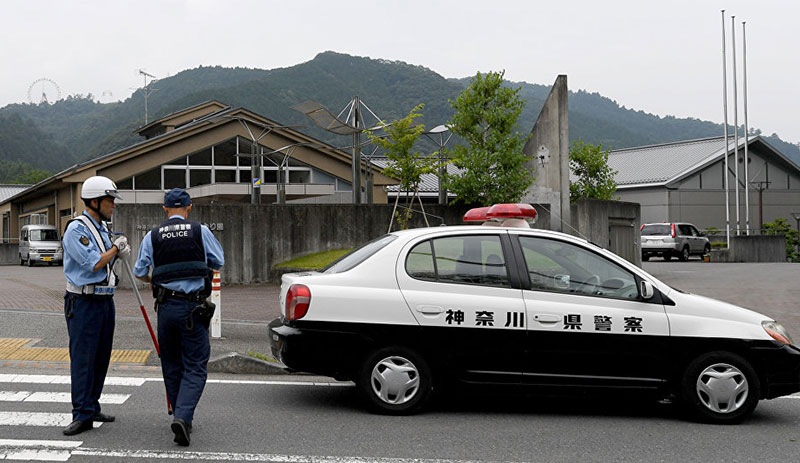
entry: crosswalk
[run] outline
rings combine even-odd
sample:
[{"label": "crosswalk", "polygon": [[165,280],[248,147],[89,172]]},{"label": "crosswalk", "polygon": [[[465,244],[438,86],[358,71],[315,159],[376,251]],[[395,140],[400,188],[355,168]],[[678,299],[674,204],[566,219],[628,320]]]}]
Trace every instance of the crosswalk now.
[{"label": "crosswalk", "polygon": [[[69,392],[70,376],[63,375],[0,374],[0,407],[4,404],[12,405],[13,411],[0,410],[0,460],[19,461],[68,461],[75,450],[79,448],[83,442],[79,440],[42,440],[18,438],[11,437],[24,437],[28,427],[51,427],[53,436],[60,435],[62,429],[72,422],[71,407],[71,396]],[[105,386],[137,387],[145,384],[146,378],[107,377]],[[101,404],[122,405],[129,399],[132,394],[114,392],[103,394],[100,399]],[[99,428],[103,423],[96,422],[93,427]],[[35,406],[35,411],[27,409]],[[44,391],[31,389],[49,389]],[[48,411],[40,411],[43,407]]]}]

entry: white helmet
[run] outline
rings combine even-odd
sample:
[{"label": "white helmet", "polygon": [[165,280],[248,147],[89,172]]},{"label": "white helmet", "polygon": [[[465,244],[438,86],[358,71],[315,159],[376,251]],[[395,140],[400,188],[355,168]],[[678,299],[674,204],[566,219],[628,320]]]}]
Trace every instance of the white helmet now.
[{"label": "white helmet", "polygon": [[94,176],[87,179],[83,184],[81,194],[81,198],[86,200],[91,199],[100,198],[108,196],[118,199],[122,199],[121,195],[118,193],[117,188],[113,181],[106,177],[100,176]]}]

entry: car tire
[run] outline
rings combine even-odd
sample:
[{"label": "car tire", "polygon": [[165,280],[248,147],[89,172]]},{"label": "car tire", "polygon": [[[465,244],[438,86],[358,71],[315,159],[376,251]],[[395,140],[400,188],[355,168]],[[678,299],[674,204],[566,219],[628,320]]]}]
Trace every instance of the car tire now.
[{"label": "car tire", "polygon": [[360,393],[371,410],[377,413],[392,415],[406,415],[420,411],[429,399],[433,389],[433,378],[427,362],[420,356],[409,349],[397,346],[379,349],[369,356],[364,363],[356,381]]},{"label": "car tire", "polygon": [[690,251],[688,246],[684,246],[681,251],[680,255],[679,256],[679,260],[683,262],[688,261],[690,255]]},{"label": "car tire", "polygon": [[666,252],[663,255],[664,262],[665,261],[670,261],[672,256],[671,255],[670,253]]},{"label": "car tire", "polygon": [[716,424],[736,424],[749,417],[757,406],[760,396],[760,383],[752,366],[743,357],[728,352],[718,351],[704,354],[692,361],[685,371],[681,387],[681,402],[686,412],[699,421]]},{"label": "car tire", "polygon": [[28,255],[27,261],[27,265],[28,267],[32,267],[33,265],[32,261],[30,257],[30,255]]},{"label": "car tire", "polygon": [[25,265],[25,261],[23,257],[22,256],[21,254],[20,256],[20,264],[21,266]]},{"label": "car tire", "polygon": [[707,243],[704,247],[703,255],[707,255],[710,254],[711,250],[711,248],[710,244]]}]

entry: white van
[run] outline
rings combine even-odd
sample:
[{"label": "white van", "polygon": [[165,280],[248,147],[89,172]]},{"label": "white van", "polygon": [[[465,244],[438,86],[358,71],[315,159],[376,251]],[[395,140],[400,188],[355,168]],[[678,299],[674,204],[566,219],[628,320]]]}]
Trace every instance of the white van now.
[{"label": "white van", "polygon": [[60,265],[63,263],[63,250],[58,229],[52,225],[24,225],[20,231],[19,252],[20,264],[31,266],[36,262]]}]

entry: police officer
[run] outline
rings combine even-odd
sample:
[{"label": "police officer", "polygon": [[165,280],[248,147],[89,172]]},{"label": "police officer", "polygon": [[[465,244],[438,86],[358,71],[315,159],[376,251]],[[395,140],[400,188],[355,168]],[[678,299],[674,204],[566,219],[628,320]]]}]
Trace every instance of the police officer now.
[{"label": "police officer", "polygon": [[174,417],[171,428],[174,434],[174,442],[183,446],[189,446],[194,412],[203,391],[207,377],[207,365],[210,355],[210,346],[208,328],[214,306],[205,300],[210,294],[210,269],[218,270],[224,263],[224,255],[221,245],[206,226],[187,220],[192,207],[190,195],[183,189],[175,188],[165,194],[163,208],[169,219],[146,234],[142,242],[133,273],[141,280],[152,284],[156,304],[162,371],[169,401],[173,405]]},{"label": "police officer", "polygon": [[63,239],[64,260],[63,266],[66,282],[66,288],[64,309],[69,337],[72,410],[73,421],[62,432],[66,435],[74,435],[93,429],[93,422],[113,422],[116,417],[101,412],[101,407],[99,402],[110,361],[115,323],[115,307],[113,298],[116,282],[112,267],[117,257],[124,257],[130,254],[130,248],[124,236],[113,237],[103,222],[110,220],[115,208],[115,200],[121,198],[113,181],[100,175],[88,178],[83,184],[81,194],[85,207],[84,213],[68,222]]}]

